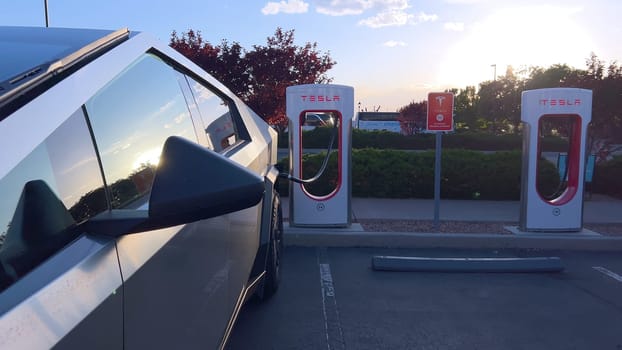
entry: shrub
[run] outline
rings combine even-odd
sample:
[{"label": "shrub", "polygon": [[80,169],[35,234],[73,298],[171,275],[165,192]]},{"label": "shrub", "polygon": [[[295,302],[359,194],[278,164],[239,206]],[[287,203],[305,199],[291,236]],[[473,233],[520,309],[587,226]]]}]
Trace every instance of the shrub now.
[{"label": "shrub", "polygon": [[[354,149],[352,155],[352,195],[356,197],[416,198],[432,198],[434,187],[434,161],[435,155],[433,151],[399,151],[368,148],[369,149]],[[519,200],[520,196],[521,178],[521,155],[519,151],[487,153],[463,150],[444,150],[442,154],[441,189],[441,198],[453,199]],[[555,165],[543,161],[539,176],[541,193],[553,193],[560,183]],[[334,187],[334,183],[329,183],[326,179],[334,179],[336,175],[336,156],[331,156],[329,170],[316,183],[307,187],[315,193],[328,194]],[[324,154],[306,155],[303,162],[309,174],[314,174],[323,162]],[[288,192],[287,181],[281,180],[277,189],[283,196]],[[281,160],[283,169],[287,169],[288,160]]]},{"label": "shrub", "polygon": [[[352,136],[352,149],[359,149],[368,148],[414,150],[433,150],[435,146],[435,136],[431,134],[420,134],[407,136],[387,131],[373,131],[357,129],[353,129]],[[522,150],[522,136],[513,134],[501,135],[495,135],[486,133],[468,132],[459,132],[443,135],[443,149],[462,149],[492,151]],[[330,139],[332,128],[317,128],[313,130],[304,132],[305,147],[325,149]],[[557,137],[546,137],[543,141],[543,151],[562,152],[567,152],[567,141]],[[281,133],[278,140],[279,148],[289,148],[288,133]]]},{"label": "shrub", "polygon": [[592,188],[594,193],[601,193],[613,196],[618,198],[622,198],[622,157],[617,157],[609,161],[601,163],[597,163],[594,170]]}]

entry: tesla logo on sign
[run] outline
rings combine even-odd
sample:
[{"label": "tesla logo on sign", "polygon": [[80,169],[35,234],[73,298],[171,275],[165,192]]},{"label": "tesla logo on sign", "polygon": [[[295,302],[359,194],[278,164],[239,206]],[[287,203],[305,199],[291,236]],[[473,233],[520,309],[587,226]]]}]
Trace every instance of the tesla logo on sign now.
[{"label": "tesla logo on sign", "polygon": [[453,115],[454,95],[451,93],[429,93],[428,96],[427,121],[427,131],[453,131]]},{"label": "tesla logo on sign", "polygon": [[301,98],[303,102],[336,102],[340,101],[340,96],[338,95],[329,96],[325,95],[302,95]]},{"label": "tesla logo on sign", "polygon": [[554,99],[556,98],[552,98],[550,99],[540,99],[539,101],[540,105],[545,106],[552,106],[550,107],[559,106],[577,106],[581,105],[581,99],[572,99],[562,98]]},{"label": "tesla logo on sign", "polygon": [[444,96],[436,96],[435,98],[439,107],[442,107],[443,102],[446,97]]}]

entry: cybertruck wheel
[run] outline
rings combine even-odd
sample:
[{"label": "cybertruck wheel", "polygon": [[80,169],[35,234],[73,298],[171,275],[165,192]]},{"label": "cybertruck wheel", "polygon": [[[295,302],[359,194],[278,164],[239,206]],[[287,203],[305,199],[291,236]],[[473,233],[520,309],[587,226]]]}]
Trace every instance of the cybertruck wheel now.
[{"label": "cybertruck wheel", "polygon": [[271,236],[269,245],[269,249],[266,264],[266,275],[263,288],[262,299],[267,299],[274,295],[278,289],[281,277],[281,260],[284,246],[283,239],[283,226],[282,211],[278,195],[275,195],[272,211],[270,232]]}]

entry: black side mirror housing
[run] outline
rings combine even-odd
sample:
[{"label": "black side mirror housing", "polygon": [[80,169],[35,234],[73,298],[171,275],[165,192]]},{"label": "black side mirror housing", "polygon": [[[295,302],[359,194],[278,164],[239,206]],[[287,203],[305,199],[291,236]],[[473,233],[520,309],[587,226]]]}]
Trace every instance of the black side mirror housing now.
[{"label": "black side mirror housing", "polygon": [[263,178],[242,167],[223,156],[184,138],[172,136],[165,142],[155,176],[151,191],[148,210],[135,210],[125,209],[109,211],[96,216],[86,223],[87,232],[118,236],[125,234],[174,226],[214,217],[248,208],[258,204],[263,197],[265,189]]},{"label": "black side mirror housing", "polygon": [[149,220],[155,223],[160,222],[166,226],[170,226],[204,219],[248,208],[259,203],[264,194],[265,188],[263,178],[242,167],[223,156],[185,139],[178,137],[170,137],[165,143],[160,163],[157,168],[149,203]]}]

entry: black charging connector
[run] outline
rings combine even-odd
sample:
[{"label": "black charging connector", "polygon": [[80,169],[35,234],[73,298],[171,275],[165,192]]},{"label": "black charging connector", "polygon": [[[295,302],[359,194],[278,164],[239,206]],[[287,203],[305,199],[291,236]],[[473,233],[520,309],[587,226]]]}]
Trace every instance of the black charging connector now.
[{"label": "black charging connector", "polygon": [[283,178],[296,183],[305,184],[309,184],[314,182],[318,180],[323,174],[327,166],[331,152],[332,152],[333,144],[337,134],[338,130],[338,124],[340,122],[338,118],[333,124],[331,136],[327,149],[326,155],[320,168],[316,174],[312,177],[308,179],[302,179],[295,177],[288,173],[280,173],[278,177]]}]

